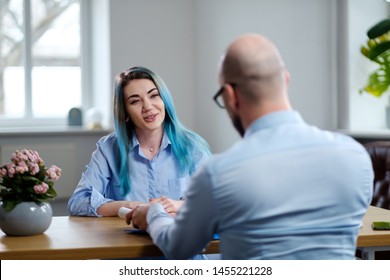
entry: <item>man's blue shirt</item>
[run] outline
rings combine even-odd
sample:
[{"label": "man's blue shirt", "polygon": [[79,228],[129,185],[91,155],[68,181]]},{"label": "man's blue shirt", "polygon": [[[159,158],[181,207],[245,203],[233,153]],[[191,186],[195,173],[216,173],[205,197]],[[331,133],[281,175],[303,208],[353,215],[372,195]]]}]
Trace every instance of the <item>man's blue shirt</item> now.
[{"label": "man's blue shirt", "polygon": [[179,211],[175,220],[168,216],[159,204],[153,204],[147,214],[148,230],[154,241],[168,258],[184,259],[204,248],[212,238],[214,233],[218,233],[220,238],[220,249],[223,259],[354,259],[357,237],[362,221],[372,197],[373,172],[370,157],[364,148],[350,137],[318,129],[305,123],[296,111],[282,111],[269,114],[258,119],[247,129],[244,138],[224,153],[216,156],[207,162],[191,180],[186,197],[186,203]]}]

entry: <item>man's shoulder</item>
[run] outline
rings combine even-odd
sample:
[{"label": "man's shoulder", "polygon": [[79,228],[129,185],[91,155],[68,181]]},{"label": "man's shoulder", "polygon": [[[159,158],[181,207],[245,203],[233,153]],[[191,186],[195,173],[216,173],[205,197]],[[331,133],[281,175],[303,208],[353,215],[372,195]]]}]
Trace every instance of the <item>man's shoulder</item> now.
[{"label": "man's shoulder", "polygon": [[337,144],[344,145],[357,148],[360,149],[364,149],[364,147],[356,140],[352,137],[348,135],[341,133],[333,131],[331,131],[323,130],[323,133],[329,138],[331,142],[333,142]]},{"label": "man's shoulder", "polygon": [[[362,145],[350,136],[337,131],[334,131],[320,128],[316,126],[312,125],[305,124],[300,126],[296,133],[302,134],[308,142],[314,142],[312,143],[320,142],[332,144],[342,144],[356,146],[360,146]],[[295,134],[292,131],[291,134]]]}]

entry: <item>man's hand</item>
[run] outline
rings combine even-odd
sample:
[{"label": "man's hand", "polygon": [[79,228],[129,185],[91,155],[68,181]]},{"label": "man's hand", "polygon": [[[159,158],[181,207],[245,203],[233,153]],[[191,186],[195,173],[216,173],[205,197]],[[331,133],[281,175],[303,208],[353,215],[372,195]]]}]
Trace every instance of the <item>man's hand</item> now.
[{"label": "man's hand", "polygon": [[150,204],[139,204],[130,212],[126,215],[126,223],[128,224],[133,223],[133,227],[138,229],[145,230],[146,232],[147,226],[146,216],[149,208]]}]

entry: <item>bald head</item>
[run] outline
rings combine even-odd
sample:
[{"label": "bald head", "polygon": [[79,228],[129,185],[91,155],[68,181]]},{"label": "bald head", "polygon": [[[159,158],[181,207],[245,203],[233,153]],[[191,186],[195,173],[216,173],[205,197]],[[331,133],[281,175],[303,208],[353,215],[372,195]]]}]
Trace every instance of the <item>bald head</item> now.
[{"label": "bald head", "polygon": [[257,34],[247,34],[239,37],[231,43],[221,61],[220,78],[221,89],[217,94],[221,94],[227,112],[238,132],[243,136],[246,130],[252,122],[265,115],[278,111],[287,111],[292,109],[287,96],[287,89],[289,78],[289,72],[285,69],[283,61],[279,52],[273,43],[264,37]]},{"label": "bald head", "polygon": [[284,63],[279,52],[274,44],[263,36],[256,34],[247,34],[239,37],[230,44],[222,61],[220,73],[220,78],[222,83],[237,83],[244,92],[247,97],[255,101],[259,98],[276,98],[285,93],[285,85],[283,76],[284,70]]}]

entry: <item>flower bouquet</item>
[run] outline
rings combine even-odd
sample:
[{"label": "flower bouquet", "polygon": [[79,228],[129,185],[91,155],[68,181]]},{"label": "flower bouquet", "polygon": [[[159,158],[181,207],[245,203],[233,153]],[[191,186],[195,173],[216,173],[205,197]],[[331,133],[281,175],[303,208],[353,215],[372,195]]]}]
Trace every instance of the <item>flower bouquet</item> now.
[{"label": "flower bouquet", "polygon": [[22,202],[34,202],[38,203],[47,201],[55,198],[57,194],[54,188],[54,182],[60,178],[61,174],[61,169],[54,165],[49,168],[46,168],[42,159],[36,151],[25,149],[21,151],[17,150],[12,154],[11,163],[0,165],[0,198],[3,204],[2,206],[6,211],[10,211],[18,204]]}]

